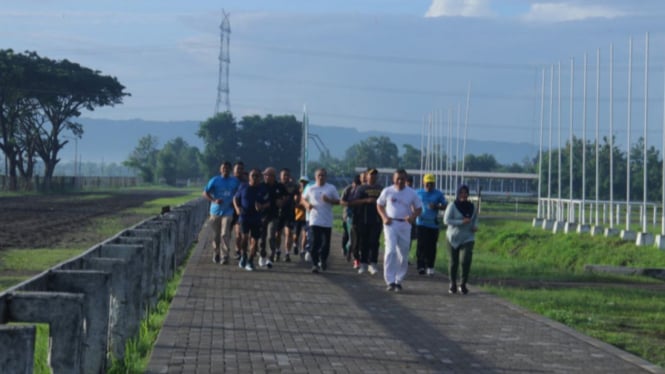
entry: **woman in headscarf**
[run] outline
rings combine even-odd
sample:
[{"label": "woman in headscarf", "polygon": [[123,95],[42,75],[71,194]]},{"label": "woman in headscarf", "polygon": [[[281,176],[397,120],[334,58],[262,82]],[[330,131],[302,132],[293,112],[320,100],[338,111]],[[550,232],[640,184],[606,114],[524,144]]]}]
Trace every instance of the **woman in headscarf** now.
[{"label": "woman in headscarf", "polygon": [[[445,212],[444,218],[444,222],[447,226],[446,236],[448,245],[449,261],[449,274],[450,282],[449,293],[455,293],[459,290],[462,294],[468,294],[467,283],[470,269],[472,261],[473,249],[475,241],[475,233],[477,230],[477,216],[474,204],[468,201],[469,193],[469,189],[467,185],[461,185],[458,189],[454,204],[449,204]],[[458,289],[457,284],[460,253],[462,257],[462,263],[461,282]]]}]

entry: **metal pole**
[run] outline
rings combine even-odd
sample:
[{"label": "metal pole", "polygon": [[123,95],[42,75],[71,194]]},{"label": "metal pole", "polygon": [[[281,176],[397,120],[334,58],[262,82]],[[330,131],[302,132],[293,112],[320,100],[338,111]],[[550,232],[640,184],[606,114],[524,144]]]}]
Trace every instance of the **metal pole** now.
[{"label": "metal pole", "polygon": [[462,173],[461,178],[464,182],[465,163],[466,151],[466,145],[468,130],[469,113],[470,103],[471,86],[471,82],[468,83],[465,113],[464,135],[463,139],[462,156]]},{"label": "metal pole", "polygon": [[613,171],[614,135],[613,128],[614,114],[613,109],[614,100],[613,85],[614,73],[613,69],[614,65],[614,51],[613,44],[610,44],[610,66],[609,99],[609,131],[610,135],[609,144],[609,176],[610,180],[609,185],[609,220],[610,228],[614,228],[614,219],[613,190],[614,182]]},{"label": "metal pole", "polygon": [[632,121],[632,57],[633,53],[632,40],[632,35],[629,39],[629,51],[628,74],[628,88],[627,111],[627,147],[626,184],[626,230],[630,230],[631,212],[630,198],[631,192],[631,143]]},{"label": "metal pole", "polygon": [[549,119],[549,134],[548,157],[548,168],[547,191],[547,196],[548,200],[547,207],[547,212],[546,215],[548,220],[552,218],[551,188],[552,160],[552,136],[553,114],[553,89],[554,67],[552,64],[550,67],[550,76]]},{"label": "metal pole", "polygon": [[562,189],[562,137],[561,126],[562,124],[561,117],[561,63],[560,61],[558,64],[558,127],[558,196],[557,203],[558,207],[557,212],[557,221],[563,221]]},{"label": "metal pole", "polygon": [[583,119],[582,142],[582,185],[581,208],[580,214],[581,216],[581,223],[583,226],[586,222],[585,211],[586,185],[586,146],[587,118],[587,54],[585,51],[584,56],[583,81]]},{"label": "metal pole", "polygon": [[648,162],[647,158],[648,134],[648,79],[649,43],[649,33],[646,31],[645,38],[645,63],[644,70],[644,130],[643,137],[644,141],[643,168],[643,199],[642,222],[642,232],[647,233],[647,204],[648,182],[647,178],[648,174]]},{"label": "metal pole", "polygon": [[600,50],[598,47],[597,51],[596,68],[596,86],[595,129],[595,190],[595,225],[598,226],[599,225],[599,221],[598,217],[599,213],[599,139],[599,108],[600,86]]},{"label": "metal pole", "polygon": [[569,205],[568,218],[569,222],[574,222],[573,193],[573,171],[574,155],[573,151],[574,147],[573,141],[574,142],[573,126],[574,118],[574,58],[571,58],[570,73],[570,101],[569,108],[570,106],[569,119],[569,140],[570,144],[569,155]]},{"label": "metal pole", "polygon": [[537,217],[540,218],[542,217],[541,187],[542,183],[542,157],[543,137],[544,115],[544,106],[545,84],[545,70],[544,67],[542,71],[541,88],[541,101],[540,130],[539,153],[538,182],[538,188],[537,190],[538,196]]}]

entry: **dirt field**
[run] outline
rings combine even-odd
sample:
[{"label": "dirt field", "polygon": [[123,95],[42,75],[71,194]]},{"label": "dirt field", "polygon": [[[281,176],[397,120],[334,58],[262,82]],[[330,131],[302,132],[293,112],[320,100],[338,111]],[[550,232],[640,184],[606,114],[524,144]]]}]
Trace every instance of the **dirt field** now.
[{"label": "dirt field", "polygon": [[[84,193],[79,195],[59,195],[8,197],[0,197],[0,250],[11,248],[17,249],[28,248],[55,248],[66,243],[70,244],[91,245],[104,239],[96,237],[92,230],[86,230],[92,219],[107,216],[117,216],[119,212],[129,208],[141,206],[144,202],[164,197],[171,197],[185,194],[185,192],[173,191],[133,191],[123,192]],[[140,222],[144,216],[126,214],[121,216],[122,223],[128,226]],[[153,214],[160,214],[158,210]]]}]

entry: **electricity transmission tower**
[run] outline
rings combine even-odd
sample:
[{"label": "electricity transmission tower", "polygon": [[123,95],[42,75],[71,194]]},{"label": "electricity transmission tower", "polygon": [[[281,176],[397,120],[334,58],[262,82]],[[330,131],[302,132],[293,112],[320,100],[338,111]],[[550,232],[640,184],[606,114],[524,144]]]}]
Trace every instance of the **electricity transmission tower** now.
[{"label": "electricity transmission tower", "polygon": [[223,15],[220,27],[220,42],[219,65],[218,91],[215,109],[215,114],[220,113],[220,108],[224,111],[230,111],[229,86],[229,77],[230,55],[229,50],[231,29],[230,26],[229,13],[222,11]]}]

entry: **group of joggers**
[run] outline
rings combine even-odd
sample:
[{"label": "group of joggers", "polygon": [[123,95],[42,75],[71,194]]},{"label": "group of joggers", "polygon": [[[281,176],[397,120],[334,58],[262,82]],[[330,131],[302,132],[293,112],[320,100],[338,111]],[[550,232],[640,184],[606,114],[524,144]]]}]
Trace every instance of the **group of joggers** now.
[{"label": "group of joggers", "polygon": [[[210,179],[202,195],[211,202],[209,224],[213,231],[213,262],[225,264],[230,262],[232,230],[236,232],[235,257],[239,267],[252,272],[258,254],[258,267],[271,268],[276,261],[291,261],[291,255],[300,255],[301,260],[311,262],[311,272],[316,273],[327,270],[333,219],[333,206],[340,203],[343,207],[342,225],[344,229],[342,252],[359,274],[368,273],[375,276],[379,271],[378,260],[381,233],[384,237],[383,273],[387,291],[400,292],[408,269],[411,241],[416,240],[416,265],[420,275],[433,275],[437,243],[441,224],[447,225],[446,238],[449,260],[450,293],[468,293],[467,286],[477,226],[477,212],[473,204],[468,200],[469,190],[466,185],[459,186],[454,203],[448,204],[443,193],[435,188],[435,176],[427,173],[423,178],[423,188],[416,190],[412,188],[412,178],[402,168],[393,172],[392,185],[385,187],[378,183],[378,170],[374,168],[355,176],[352,183],[344,188],[341,197],[334,185],[327,183],[327,171],[323,168],[316,170],[312,183],[305,175],[294,181],[288,168],[278,171],[273,167],[245,171],[243,162],[224,162],[220,167],[220,174]],[[462,271],[458,288],[458,271],[461,256]],[[441,223],[440,211],[445,211]]]}]

